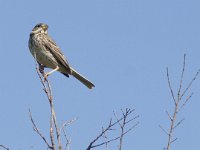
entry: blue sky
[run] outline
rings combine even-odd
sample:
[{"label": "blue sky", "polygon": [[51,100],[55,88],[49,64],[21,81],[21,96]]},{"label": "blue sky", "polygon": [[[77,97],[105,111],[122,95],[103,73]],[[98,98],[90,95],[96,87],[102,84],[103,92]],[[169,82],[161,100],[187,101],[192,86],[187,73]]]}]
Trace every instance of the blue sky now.
[{"label": "blue sky", "polygon": [[[199,8],[200,2],[196,0],[170,0],[166,1],[156,0],[80,0],[68,1],[64,0],[56,1],[29,1],[25,0],[13,1],[9,0],[0,2],[0,16],[1,20],[0,35],[1,54],[0,59],[1,68],[0,81],[0,95],[1,99],[0,112],[0,143],[14,149],[45,149],[46,146],[37,134],[33,131],[28,115],[29,107],[38,126],[45,136],[49,137],[49,106],[35,70],[35,64],[27,45],[30,31],[38,23],[43,22],[49,24],[49,33],[60,47],[70,63],[73,67],[92,81],[96,86],[93,90],[89,90],[73,78],[67,78],[59,73],[55,73],[49,77],[52,85],[58,119],[60,124],[65,120],[78,117],[77,121],[69,127],[69,134],[72,139],[71,149],[85,149],[89,143],[108,122],[114,111],[119,112],[121,108],[135,108],[141,124],[125,137],[124,150],[163,149],[167,141],[166,135],[159,129],[161,123],[165,128],[169,127],[169,121],[165,113],[165,109],[172,110],[173,104],[168,88],[166,74],[166,69],[168,65],[174,88],[177,90],[184,53],[186,53],[186,72],[184,81],[184,88],[200,67],[200,33]],[[200,124],[199,114],[200,82],[198,79],[191,90],[195,94],[179,115],[178,119],[186,118],[184,122],[176,129],[175,134],[178,140],[172,145],[172,149],[196,149],[198,145],[200,132],[199,128]],[[115,144],[110,145],[110,149],[117,149]]]}]

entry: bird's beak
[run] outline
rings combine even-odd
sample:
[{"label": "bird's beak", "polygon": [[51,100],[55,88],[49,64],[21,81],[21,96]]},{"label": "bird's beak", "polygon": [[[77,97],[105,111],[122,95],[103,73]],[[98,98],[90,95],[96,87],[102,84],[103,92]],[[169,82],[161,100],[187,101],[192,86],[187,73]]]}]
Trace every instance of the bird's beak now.
[{"label": "bird's beak", "polygon": [[42,27],[45,32],[48,28],[48,25],[44,24],[43,23]]}]

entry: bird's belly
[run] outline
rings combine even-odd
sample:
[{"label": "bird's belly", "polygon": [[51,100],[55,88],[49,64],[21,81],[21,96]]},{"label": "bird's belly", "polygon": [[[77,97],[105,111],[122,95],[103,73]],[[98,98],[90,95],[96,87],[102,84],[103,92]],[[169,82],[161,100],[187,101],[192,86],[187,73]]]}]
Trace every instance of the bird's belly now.
[{"label": "bird's belly", "polygon": [[59,65],[58,64],[56,60],[50,52],[46,51],[39,50],[35,50],[36,58],[39,63],[44,65],[46,67],[54,69],[55,68]]}]

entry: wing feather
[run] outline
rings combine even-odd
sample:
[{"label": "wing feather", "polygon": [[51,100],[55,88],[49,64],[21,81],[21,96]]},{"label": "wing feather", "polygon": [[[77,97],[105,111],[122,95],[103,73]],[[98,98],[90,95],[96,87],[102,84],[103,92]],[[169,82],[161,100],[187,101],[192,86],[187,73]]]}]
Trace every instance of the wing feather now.
[{"label": "wing feather", "polygon": [[56,44],[52,38],[50,38],[47,34],[48,38],[45,39],[48,41],[44,42],[46,44],[44,45],[46,49],[48,49],[55,58],[59,63],[61,65],[69,71],[70,74],[71,72],[70,66],[69,64],[65,57],[58,46]]}]

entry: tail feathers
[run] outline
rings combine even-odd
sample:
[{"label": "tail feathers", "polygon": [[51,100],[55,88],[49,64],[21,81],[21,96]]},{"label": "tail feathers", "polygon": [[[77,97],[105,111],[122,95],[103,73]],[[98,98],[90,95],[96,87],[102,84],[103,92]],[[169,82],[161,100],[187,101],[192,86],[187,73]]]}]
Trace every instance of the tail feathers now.
[{"label": "tail feathers", "polygon": [[87,79],[80,74],[75,70],[72,68],[71,67],[71,72],[73,76],[86,86],[90,89],[92,89],[92,88],[96,86]]}]

